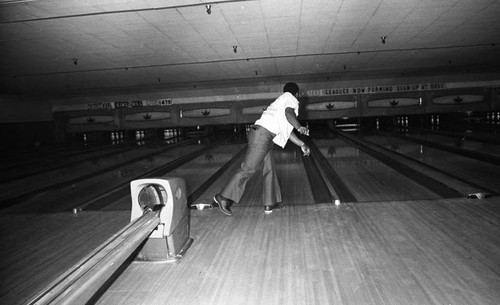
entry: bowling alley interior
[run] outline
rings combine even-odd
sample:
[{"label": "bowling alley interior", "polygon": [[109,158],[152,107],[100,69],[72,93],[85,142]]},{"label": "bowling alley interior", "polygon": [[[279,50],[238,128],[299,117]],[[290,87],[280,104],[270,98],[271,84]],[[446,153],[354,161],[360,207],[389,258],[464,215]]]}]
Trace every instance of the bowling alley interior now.
[{"label": "bowling alley interior", "polygon": [[[404,305],[500,305],[500,55],[500,1],[414,0],[141,0],[0,0],[0,134],[2,138],[0,188],[0,304],[263,305]],[[240,200],[217,197],[252,156],[249,143],[259,131],[271,135],[270,151],[247,182]],[[292,102],[283,113],[279,134],[260,122],[285,95]],[[267,161],[272,159],[278,202],[269,206]],[[284,90],[290,82],[298,85],[298,93]],[[286,138],[283,147],[276,141],[282,135]]]}]

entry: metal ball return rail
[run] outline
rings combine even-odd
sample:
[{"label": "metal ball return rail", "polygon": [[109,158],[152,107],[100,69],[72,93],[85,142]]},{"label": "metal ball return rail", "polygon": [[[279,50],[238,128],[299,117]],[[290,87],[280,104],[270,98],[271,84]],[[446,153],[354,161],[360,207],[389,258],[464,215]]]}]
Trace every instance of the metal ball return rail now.
[{"label": "metal ball return rail", "polygon": [[184,181],[179,178],[138,179],[131,182],[132,210],[130,223],[77,263],[38,293],[28,304],[69,304],[74,305],[85,304],[95,296],[101,288],[126,261],[130,259],[132,254],[138,253],[134,260],[160,262],[174,262],[180,259],[193,241],[189,236],[189,210],[187,206]]}]

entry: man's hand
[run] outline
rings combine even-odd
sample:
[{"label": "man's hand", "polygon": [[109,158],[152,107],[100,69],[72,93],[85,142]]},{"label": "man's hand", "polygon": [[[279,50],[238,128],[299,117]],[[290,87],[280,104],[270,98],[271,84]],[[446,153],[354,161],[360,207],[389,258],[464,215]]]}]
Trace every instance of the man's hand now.
[{"label": "man's hand", "polygon": [[309,135],[309,129],[307,127],[301,126],[297,129],[299,133],[307,136]]},{"label": "man's hand", "polygon": [[305,144],[304,143],[301,147],[301,149],[303,153],[304,156],[308,156],[310,155],[310,151],[309,147]]}]

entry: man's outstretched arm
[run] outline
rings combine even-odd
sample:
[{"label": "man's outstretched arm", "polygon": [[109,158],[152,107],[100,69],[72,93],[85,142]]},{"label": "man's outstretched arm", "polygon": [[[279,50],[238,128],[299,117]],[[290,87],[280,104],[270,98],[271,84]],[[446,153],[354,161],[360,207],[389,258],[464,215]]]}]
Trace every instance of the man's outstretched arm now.
[{"label": "man's outstretched arm", "polygon": [[287,119],[287,120],[300,134],[309,135],[309,131],[307,127],[301,126],[299,121],[298,120],[294,111],[293,108],[289,107],[288,106],[285,110],[285,115]]},{"label": "man's outstretched arm", "polygon": [[304,155],[307,156],[310,154],[310,150],[308,146],[292,131],[289,138],[293,143],[300,147]]}]

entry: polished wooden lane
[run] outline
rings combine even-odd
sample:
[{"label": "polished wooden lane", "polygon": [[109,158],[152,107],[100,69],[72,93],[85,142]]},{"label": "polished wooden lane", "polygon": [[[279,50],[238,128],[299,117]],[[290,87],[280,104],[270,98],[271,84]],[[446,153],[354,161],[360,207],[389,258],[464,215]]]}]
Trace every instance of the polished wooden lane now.
[{"label": "polished wooden lane", "polygon": [[[26,181],[16,181],[14,185],[4,184],[0,188],[6,192],[0,196],[11,197],[1,202],[9,202],[10,206],[6,208],[2,208],[1,213],[43,212],[52,212],[69,211],[74,207],[80,206],[115,187],[127,184],[132,180],[136,179],[164,165],[197,151],[204,149],[205,145],[193,143],[190,144],[176,146],[171,149],[158,149],[152,148],[148,149],[150,157],[142,155],[131,158],[127,155],[117,155],[116,157],[120,161],[112,160],[110,165],[106,160],[102,160],[102,164],[96,165],[98,169],[88,165],[91,169],[90,174],[88,169],[83,173],[78,173],[78,168],[73,168],[74,172],[67,169],[60,173],[62,177],[68,177],[68,181],[61,181],[61,177],[54,181],[47,177],[39,177],[35,176]],[[31,195],[18,201],[12,199],[23,197],[26,191]],[[38,192],[35,190],[43,190],[47,190]]]},{"label": "polished wooden lane", "polygon": [[[4,264],[2,268],[4,277],[9,284],[2,288],[2,298],[12,304],[21,304],[76,262],[108,237],[126,224],[129,218],[130,197],[109,206],[107,210],[122,210],[118,212],[92,212],[86,211],[76,214],[67,213],[35,214],[8,214],[4,210],[3,217],[3,238],[2,243],[5,247],[1,257]],[[226,162],[243,149],[245,145],[237,145],[222,145],[187,163],[166,176],[181,176],[189,181],[191,192]],[[292,149],[276,155],[279,174],[283,176],[286,185],[295,185],[295,191],[290,193],[288,202],[296,203],[295,193],[303,193],[304,182],[307,188],[307,181],[301,161],[301,156]],[[50,196],[50,200],[60,200],[55,193]],[[249,199],[253,200],[254,192],[249,192]],[[232,165],[240,166],[241,158]],[[256,204],[260,204],[260,196],[257,196]],[[289,169],[290,162],[296,170]],[[304,193],[310,196],[310,191]]]},{"label": "polished wooden lane", "polygon": [[60,157],[60,160],[71,159],[66,164],[55,168],[48,168],[50,170],[42,171],[34,166],[27,166],[21,169],[17,168],[12,170],[12,173],[7,172],[5,178],[15,175],[24,176],[19,179],[9,179],[0,185],[2,192],[0,196],[0,200],[7,199],[15,194],[47,188],[54,184],[73,180],[76,178],[89,174],[114,166],[120,165],[125,161],[142,158],[146,159],[148,155],[159,152],[167,146],[159,147],[150,147],[142,146],[136,149],[114,149],[98,156],[95,156],[95,152],[90,152],[84,156],[72,157],[70,156]]},{"label": "polished wooden lane", "polygon": [[94,249],[119,230],[130,222],[130,211],[114,211],[110,212],[84,212],[77,214],[65,213],[43,214],[0,214],[0,282],[0,304],[25,304],[38,291],[77,262],[85,255]]},{"label": "polished wooden lane", "polygon": [[404,200],[421,199],[439,199],[441,196],[413,181],[408,177],[391,168],[385,164],[352,145],[339,138],[324,140],[316,140],[314,141],[333,169],[340,177],[353,194],[358,201]]},{"label": "polished wooden lane", "polygon": [[185,146],[196,142],[196,139],[187,139],[181,143],[167,144],[160,142],[153,142],[147,145],[143,145],[139,147],[127,147],[115,148],[102,152],[99,156],[95,156],[95,152],[89,151],[87,155],[58,157],[60,159],[68,161],[61,165],[57,166],[51,166],[52,162],[48,162],[50,169],[39,171],[31,166],[26,166],[22,168],[17,168],[13,170],[16,175],[22,176],[22,178],[16,179],[10,179],[8,172],[2,179],[5,178],[0,185],[0,203],[3,207],[8,201],[13,201],[17,202],[25,199],[26,195],[36,195],[48,191],[79,183],[81,180],[107,172],[134,163],[143,163],[142,167],[145,168],[152,165],[150,160],[154,160],[155,156],[170,151],[170,154],[176,155],[171,152],[181,146]]},{"label": "polished wooden lane", "polygon": [[417,160],[413,160],[403,155],[395,153],[391,150],[383,147],[375,143],[368,142],[346,133],[337,132],[342,138],[354,143],[362,148],[364,151],[398,171],[414,181],[439,195],[443,198],[450,198],[463,197],[470,193],[478,191],[477,187],[449,174],[445,171],[440,171]]},{"label": "polished wooden lane", "polygon": [[420,304],[491,305],[500,303],[500,265],[497,260],[500,249],[500,198],[482,200],[456,199],[373,202],[346,204],[337,207],[329,204],[307,205],[290,205],[285,209],[266,216],[257,206],[233,206],[235,217],[226,217],[216,210],[192,211],[191,234],[195,241],[184,258],[177,264],[132,263],[98,300],[98,304],[275,304]]},{"label": "polished wooden lane", "polygon": [[[109,237],[127,224],[130,219],[131,200],[129,195],[122,200],[110,203],[112,207],[106,207],[108,211],[84,211],[77,214],[70,213],[71,209],[67,208],[67,212],[35,214],[29,212],[29,208],[17,207],[21,211],[27,211],[21,214],[12,213],[16,207],[2,210],[0,214],[0,227],[2,248],[0,252],[0,279],[2,283],[0,291],[0,304],[24,304],[27,299],[46,285]],[[187,173],[186,167],[191,167],[191,173],[188,177],[190,187],[194,188],[241,149],[243,145],[221,145],[208,152],[210,156],[204,155],[178,168],[174,175]],[[74,198],[80,199],[84,194],[71,191],[67,194],[63,192],[53,192],[44,196],[48,205],[52,202],[56,205],[65,204],[71,206]],[[159,155],[160,160],[155,162],[165,163],[183,155],[193,148],[189,147],[174,152],[167,156]],[[108,178],[98,187],[88,191],[90,194],[103,188],[111,186],[117,182]],[[129,168],[130,174],[111,176],[126,179],[144,170],[140,167],[135,170]],[[36,199],[30,204],[34,205],[38,203]],[[127,167],[120,171],[127,172]]]},{"label": "polished wooden lane", "polygon": [[[468,139],[466,135],[462,138],[459,139],[445,135],[439,134],[431,134],[415,133],[415,132],[408,135],[407,139],[415,139],[420,140],[441,146],[454,149],[459,148],[465,152],[476,153],[480,156],[483,154],[490,156],[498,162],[498,158],[500,157],[500,145],[494,141],[491,141],[491,143],[482,142]],[[496,134],[496,140],[498,141],[500,137]]]},{"label": "polished wooden lane", "polygon": [[379,136],[365,136],[364,139],[389,148],[399,153],[434,167],[440,170],[451,174],[477,186],[477,191],[496,192],[500,192],[500,175],[497,174],[500,170],[500,166],[472,158],[472,157],[463,156],[412,142],[399,137]]},{"label": "polished wooden lane", "polygon": [[81,149],[79,151],[72,153],[68,151],[64,152],[56,153],[46,156],[42,159],[30,156],[27,156],[21,159],[23,161],[15,162],[9,162],[11,166],[5,166],[1,171],[5,174],[0,179],[2,183],[20,179],[37,174],[41,174],[56,170],[60,170],[67,167],[90,160],[95,160],[109,156],[123,153],[127,150],[133,150],[140,149],[140,146],[122,146],[114,145],[85,150]]},{"label": "polished wooden lane", "polygon": [[[277,173],[282,191],[283,203],[288,205],[293,204],[314,204],[313,196],[304,165],[301,152],[293,145],[287,145],[284,150],[276,146],[273,152],[275,160]],[[240,201],[237,205],[241,206],[255,205],[263,207],[262,196],[262,176],[259,170],[248,182],[244,193]],[[212,203],[214,195],[222,189],[235,172],[242,164],[243,156],[224,171],[216,181],[215,180],[208,190],[201,194],[198,201],[205,203]]]},{"label": "polished wooden lane", "polygon": [[[305,168],[304,159],[299,148],[292,144],[288,144],[285,150],[281,150],[280,148],[275,149],[275,157],[277,169],[277,173],[282,189],[283,203],[287,205],[294,204],[311,204],[315,203],[313,199],[312,188],[309,182]],[[304,158],[310,159],[309,156]],[[261,200],[257,203],[261,204]],[[249,201],[254,202],[254,199]]]},{"label": "polished wooden lane", "polygon": [[[162,176],[163,178],[176,177],[184,179],[186,183],[186,192],[189,196],[195,192],[221,168],[243,149],[245,149],[246,144],[224,144],[213,148],[196,158],[178,167]],[[101,210],[130,210],[131,200],[129,193],[128,195],[113,202],[109,202],[107,206],[102,207]],[[193,202],[188,202],[188,204],[204,201],[207,203],[212,203],[212,198],[208,198],[207,200],[200,200],[197,196]],[[241,157],[235,164],[241,162]]]}]

